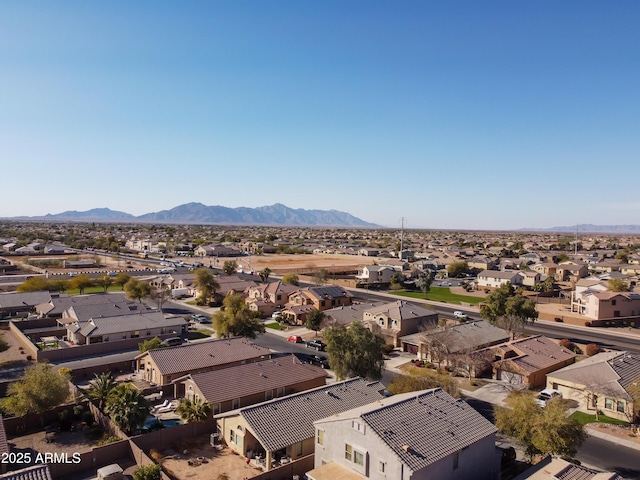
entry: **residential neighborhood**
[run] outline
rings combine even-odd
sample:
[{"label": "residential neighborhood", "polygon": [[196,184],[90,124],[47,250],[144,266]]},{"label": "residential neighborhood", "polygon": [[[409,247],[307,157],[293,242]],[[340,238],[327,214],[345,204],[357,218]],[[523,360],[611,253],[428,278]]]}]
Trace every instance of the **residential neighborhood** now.
[{"label": "residential neighborhood", "polygon": [[[185,236],[178,242],[166,242],[156,228],[155,237],[127,238],[124,227],[118,251],[99,251],[62,244],[45,254],[30,252],[28,260],[8,246],[2,258],[7,272],[0,282],[0,315],[22,364],[21,373],[35,363],[51,364],[57,372],[69,369],[79,403],[109,428],[125,469],[141,468],[134,452],[143,451],[146,465],[159,465],[167,478],[190,478],[189,473],[235,469],[247,478],[369,478],[534,478],[549,457],[540,457],[527,477],[521,443],[508,437],[473,403],[489,397],[496,412],[511,402],[508,393],[529,392],[532,399],[544,389],[556,393],[569,411],[628,424],[631,433],[640,408],[640,353],[572,339],[591,332],[618,332],[622,338],[637,339],[640,309],[633,309],[637,280],[632,265],[607,261],[634,245],[631,236],[614,249],[573,252],[556,248],[561,239],[547,235],[486,234],[482,244],[478,233],[402,232],[405,255],[393,250],[394,232],[278,230],[271,243],[255,236],[254,231],[236,227],[234,242],[215,243],[215,231],[201,250]],[[355,323],[385,347],[380,377],[367,378],[340,373],[343,361],[356,362],[343,350],[335,350],[332,330],[347,333]],[[85,405],[81,399],[99,383],[113,377],[115,386],[132,389],[148,404],[149,414],[144,424],[132,427],[117,424],[110,403]],[[456,386],[424,387],[390,395],[396,378],[450,378]],[[549,466],[574,474],[613,475],[605,466],[567,466],[554,457]],[[199,441],[182,460],[155,445],[163,441],[175,446],[184,435]],[[301,237],[306,251],[323,253],[268,253],[255,247],[293,245]],[[498,308],[507,299],[506,305],[534,306],[519,323]],[[7,438],[20,440],[16,420],[8,411],[2,416]],[[566,329],[562,336],[529,332],[529,326],[549,324]],[[50,464],[46,473],[64,479],[73,467]],[[517,464],[505,463],[505,440],[516,448]],[[229,320],[247,325],[243,335],[225,333]],[[37,433],[37,421],[32,433],[52,445],[62,433]],[[606,442],[619,438],[588,426],[588,435],[603,434]],[[109,459],[96,445],[87,452]],[[19,244],[18,237],[2,239],[9,244]]]}]

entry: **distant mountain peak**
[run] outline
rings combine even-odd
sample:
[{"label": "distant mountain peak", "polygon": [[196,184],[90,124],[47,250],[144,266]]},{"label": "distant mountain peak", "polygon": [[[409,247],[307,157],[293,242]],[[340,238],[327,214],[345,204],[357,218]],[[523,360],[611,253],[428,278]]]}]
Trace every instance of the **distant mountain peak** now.
[{"label": "distant mountain peak", "polygon": [[108,208],[96,208],[85,211],[68,211],[57,214],[49,214],[39,217],[13,217],[17,219],[70,221],[87,221],[98,222],[103,221],[116,222],[167,223],[198,224],[250,225],[281,226],[305,226],[356,227],[369,228],[378,226],[355,217],[348,213],[335,210],[316,210],[294,209],[280,203],[255,208],[241,207],[233,208],[221,206],[208,206],[198,202],[191,202],[169,209],[137,216],[124,212],[115,211]]}]

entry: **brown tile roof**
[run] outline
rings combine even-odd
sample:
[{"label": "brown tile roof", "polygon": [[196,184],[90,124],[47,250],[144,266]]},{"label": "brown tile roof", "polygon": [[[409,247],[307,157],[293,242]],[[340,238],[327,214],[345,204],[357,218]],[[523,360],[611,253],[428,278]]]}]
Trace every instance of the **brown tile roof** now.
[{"label": "brown tile roof", "polygon": [[231,367],[217,370],[189,375],[208,402],[215,404],[283,387],[291,386],[299,383],[321,378],[326,378],[326,373],[322,368],[300,362],[294,354],[289,356]]},{"label": "brown tile roof", "polygon": [[512,350],[519,355],[495,363],[502,366],[506,363],[511,363],[517,366],[521,370],[528,372],[534,372],[566,361],[576,357],[575,353],[557,344],[550,339],[540,335],[535,336],[513,341],[500,346],[504,350]]},{"label": "brown tile roof", "polygon": [[231,363],[263,357],[267,358],[272,354],[269,349],[255,344],[241,337],[194,343],[172,347],[151,350],[135,357],[139,359],[148,354],[152,358],[162,375],[168,375],[214,367]]}]

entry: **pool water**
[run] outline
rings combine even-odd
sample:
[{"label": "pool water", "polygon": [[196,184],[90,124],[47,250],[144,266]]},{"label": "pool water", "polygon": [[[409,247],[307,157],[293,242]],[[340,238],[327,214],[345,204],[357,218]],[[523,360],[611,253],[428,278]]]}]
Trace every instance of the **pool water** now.
[{"label": "pool water", "polygon": [[158,422],[163,426],[158,428],[168,428],[183,424],[184,422],[180,419],[166,419],[162,420],[152,415],[149,415],[146,420],[141,430],[146,432],[151,431],[158,429],[155,426]]}]

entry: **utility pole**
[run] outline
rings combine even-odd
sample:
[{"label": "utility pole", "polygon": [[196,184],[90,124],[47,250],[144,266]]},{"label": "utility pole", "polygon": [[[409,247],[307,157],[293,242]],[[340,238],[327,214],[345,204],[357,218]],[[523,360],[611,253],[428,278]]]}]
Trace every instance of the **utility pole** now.
[{"label": "utility pole", "polygon": [[405,217],[401,217],[401,229],[400,244],[399,259],[402,260],[403,242],[403,237],[404,223]]},{"label": "utility pole", "polygon": [[577,224],[576,227],[575,239],[574,252],[574,256],[577,256],[578,237],[578,232],[579,224]]}]

